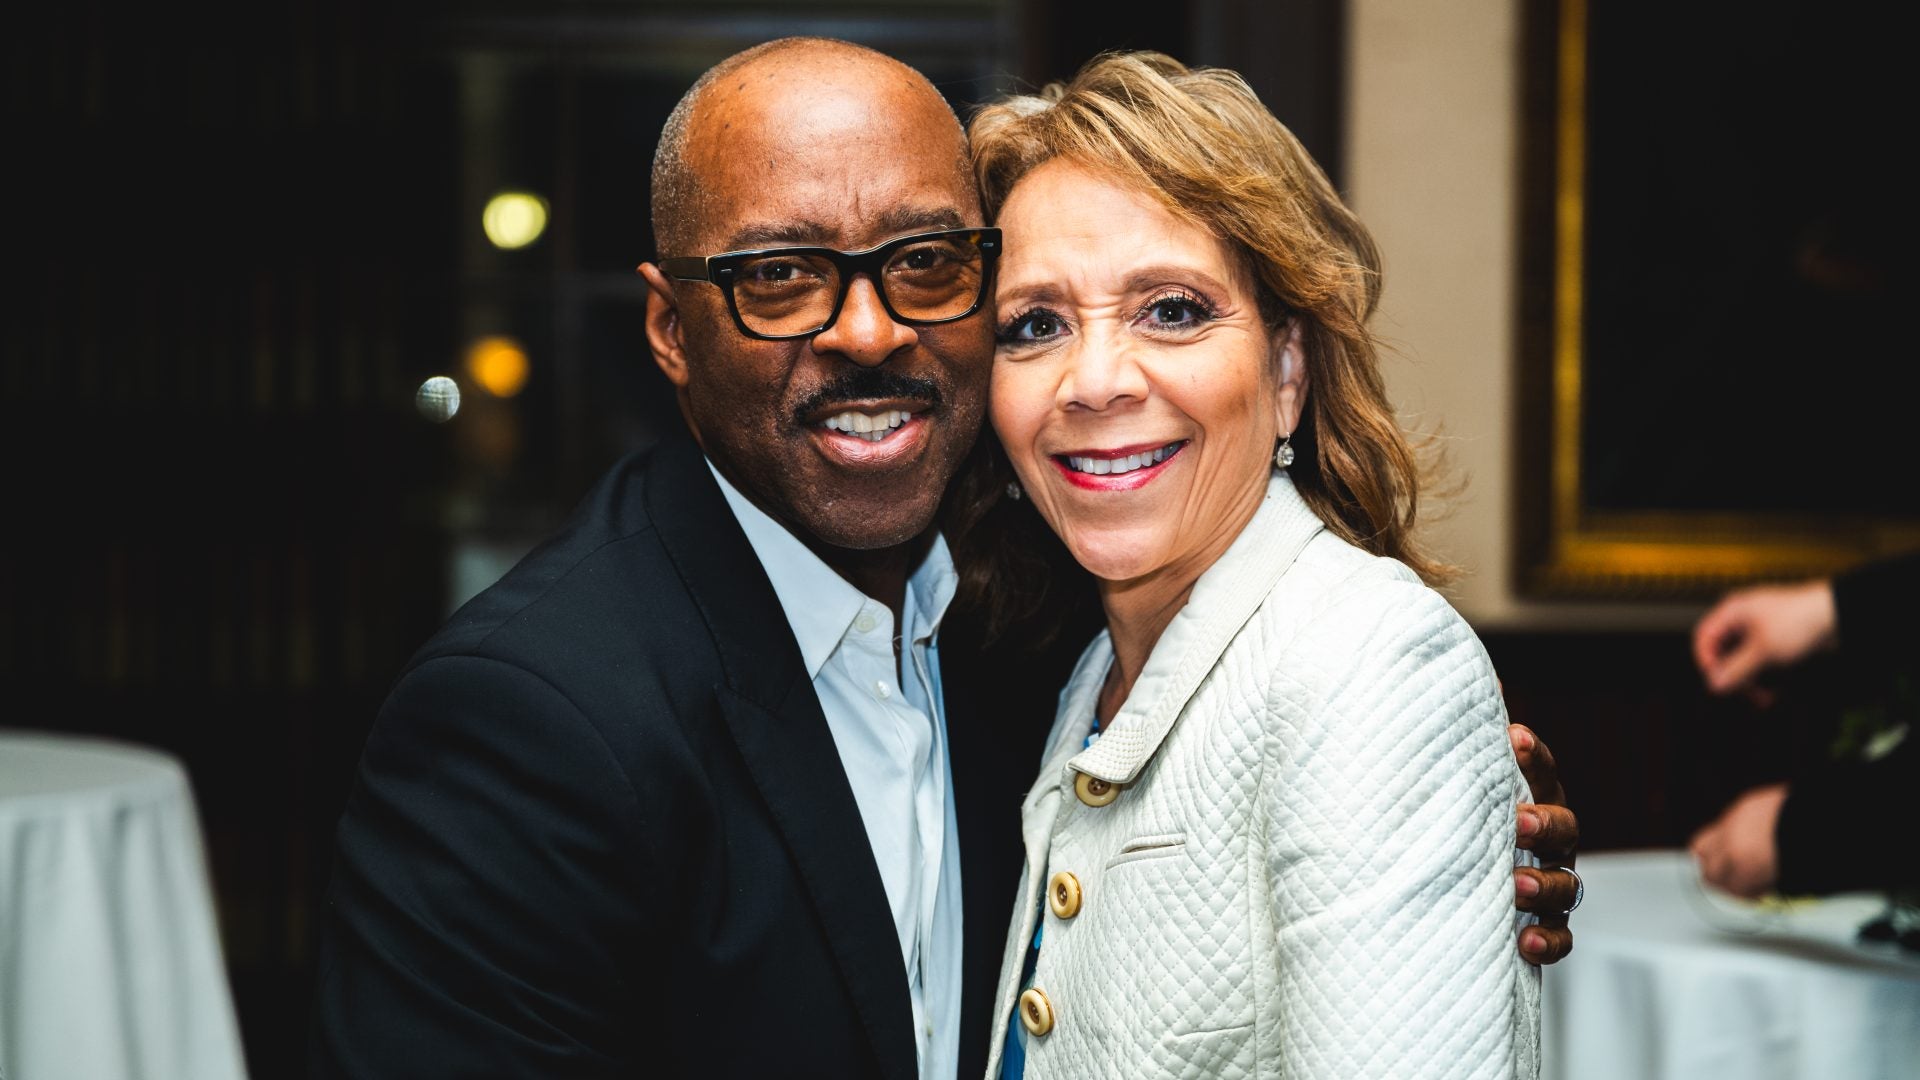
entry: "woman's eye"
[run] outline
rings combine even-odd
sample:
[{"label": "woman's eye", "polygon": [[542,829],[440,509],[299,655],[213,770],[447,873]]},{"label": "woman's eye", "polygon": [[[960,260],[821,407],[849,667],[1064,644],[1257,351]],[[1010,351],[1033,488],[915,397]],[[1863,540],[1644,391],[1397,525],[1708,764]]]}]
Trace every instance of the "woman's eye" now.
[{"label": "woman's eye", "polygon": [[1201,304],[1192,298],[1181,296],[1168,296],[1150,303],[1144,313],[1147,322],[1153,327],[1174,329],[1187,328],[1205,320],[1210,313]]},{"label": "woman's eye", "polygon": [[1028,342],[1046,340],[1057,336],[1065,329],[1057,314],[1043,310],[1036,310],[1019,317],[1007,325],[1000,333],[1000,340],[1014,342]]}]

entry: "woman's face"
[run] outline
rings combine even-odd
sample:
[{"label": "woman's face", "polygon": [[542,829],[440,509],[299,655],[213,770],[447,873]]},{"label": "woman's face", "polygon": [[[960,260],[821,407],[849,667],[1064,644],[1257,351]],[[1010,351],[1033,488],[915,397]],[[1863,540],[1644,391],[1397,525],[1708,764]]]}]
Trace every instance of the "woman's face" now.
[{"label": "woman's face", "polygon": [[1227,243],[1166,211],[1153,197],[1070,162],[1058,159],[1034,170],[1016,185],[997,219],[1006,239],[996,291],[998,337],[991,387],[991,419],[1030,498],[1080,563],[1102,579],[1118,583],[1159,575],[1186,586],[1217,559],[1251,518],[1264,496],[1278,433],[1294,429],[1305,388],[1297,334],[1263,325],[1250,271]]}]

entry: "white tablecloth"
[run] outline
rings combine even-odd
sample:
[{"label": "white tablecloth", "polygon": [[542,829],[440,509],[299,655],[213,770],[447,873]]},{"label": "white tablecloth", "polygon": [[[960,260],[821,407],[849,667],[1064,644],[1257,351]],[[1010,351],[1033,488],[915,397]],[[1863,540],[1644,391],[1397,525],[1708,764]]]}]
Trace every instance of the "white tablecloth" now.
[{"label": "white tablecloth", "polygon": [[197,817],[184,771],[172,757],[153,750],[107,741],[0,730],[0,1076],[10,1080],[239,1080],[246,1072],[222,956]]},{"label": "white tablecloth", "polygon": [[1913,1080],[1920,1077],[1920,959],[1894,945],[1856,945],[1853,930],[1884,907],[1880,897],[1851,896],[1781,909],[1758,907],[1704,891],[1685,851],[1587,854],[1577,864],[1586,884],[1586,900],[1573,919],[1575,946],[1570,957],[1545,971],[1542,1080]]}]

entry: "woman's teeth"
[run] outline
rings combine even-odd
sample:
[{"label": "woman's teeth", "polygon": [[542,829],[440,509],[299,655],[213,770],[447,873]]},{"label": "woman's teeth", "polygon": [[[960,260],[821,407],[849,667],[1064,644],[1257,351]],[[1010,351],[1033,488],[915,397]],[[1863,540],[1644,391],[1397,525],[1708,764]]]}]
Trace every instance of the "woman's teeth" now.
[{"label": "woman's teeth", "polygon": [[871,442],[881,441],[910,418],[912,414],[903,410],[891,410],[877,414],[870,414],[854,411],[847,411],[828,418],[823,425],[829,429],[856,436]]},{"label": "woman's teeth", "polygon": [[1065,459],[1070,468],[1077,472],[1099,475],[1123,474],[1163,462],[1179,449],[1180,443],[1173,443],[1150,452],[1118,458],[1100,458],[1085,456],[1069,456]]}]

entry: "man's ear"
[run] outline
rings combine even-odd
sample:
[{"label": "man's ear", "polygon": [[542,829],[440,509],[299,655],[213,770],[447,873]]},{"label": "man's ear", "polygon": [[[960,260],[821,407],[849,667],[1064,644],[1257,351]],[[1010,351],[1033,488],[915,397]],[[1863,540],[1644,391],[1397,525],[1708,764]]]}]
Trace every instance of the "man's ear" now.
[{"label": "man's ear", "polygon": [[1276,405],[1278,430],[1289,435],[1297,431],[1304,409],[1308,387],[1307,365],[1305,359],[1299,319],[1294,316],[1273,334],[1273,346],[1277,359],[1277,385]]},{"label": "man's ear", "polygon": [[677,303],[672,284],[655,264],[643,263],[637,268],[648,289],[645,323],[647,340],[655,362],[677,390],[686,390],[689,373]]}]

